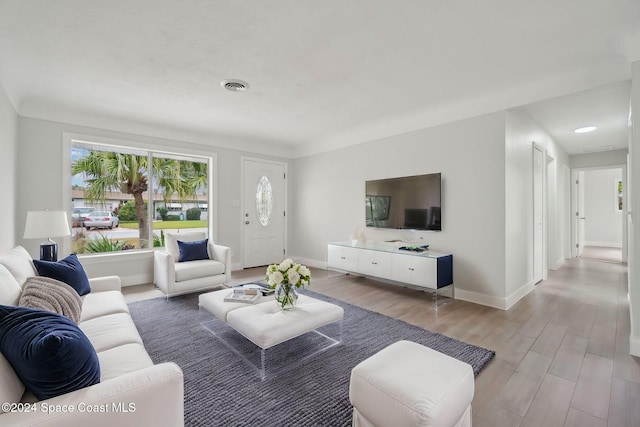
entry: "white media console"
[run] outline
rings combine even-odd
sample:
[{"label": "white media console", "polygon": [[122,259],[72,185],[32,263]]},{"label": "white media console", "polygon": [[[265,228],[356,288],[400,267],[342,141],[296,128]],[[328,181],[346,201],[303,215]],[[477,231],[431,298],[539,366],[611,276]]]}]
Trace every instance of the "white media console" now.
[{"label": "white media console", "polygon": [[351,240],[347,241],[333,242],[328,243],[328,269],[350,272],[374,278],[384,279],[409,285],[414,288],[435,291],[446,286],[453,285],[453,256],[428,250],[421,252],[400,249],[403,243],[368,240]]}]

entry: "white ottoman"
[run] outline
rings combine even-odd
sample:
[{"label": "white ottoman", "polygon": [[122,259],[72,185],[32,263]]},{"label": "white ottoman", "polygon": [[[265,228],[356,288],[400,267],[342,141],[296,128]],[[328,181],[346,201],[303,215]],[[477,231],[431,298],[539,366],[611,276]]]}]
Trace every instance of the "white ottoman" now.
[{"label": "white ottoman", "polygon": [[471,366],[451,357],[416,343],[408,341],[398,341],[375,354],[354,367],[351,373],[349,395],[353,410],[353,426],[400,427],[407,426],[430,426],[454,427],[471,426],[471,403],[474,393],[474,375]]},{"label": "white ottoman", "polygon": [[298,336],[334,322],[343,321],[344,311],[342,307],[300,294],[295,309],[290,311],[282,311],[275,300],[250,306],[227,312],[227,323],[233,328],[262,349],[267,349]]},{"label": "white ottoman", "polygon": [[[200,324],[257,371],[262,379],[266,379],[267,357],[266,350],[313,331],[320,339],[313,344],[309,341],[296,351],[297,361],[291,361],[288,355],[283,368],[290,368],[317,354],[341,343],[342,339],[342,323],[344,312],[343,307],[300,294],[295,309],[290,311],[282,311],[273,296],[260,297],[255,304],[225,302],[223,298],[231,292],[227,289],[199,295],[200,317]],[[243,344],[244,338],[239,343],[237,337],[244,337],[259,348],[259,354],[255,354]],[[326,327],[335,323],[338,328],[337,339],[332,332],[330,337]],[[227,335],[226,329],[232,329],[233,335]],[[278,372],[282,369],[271,369],[272,372]],[[334,333],[336,328],[329,327]]]}]

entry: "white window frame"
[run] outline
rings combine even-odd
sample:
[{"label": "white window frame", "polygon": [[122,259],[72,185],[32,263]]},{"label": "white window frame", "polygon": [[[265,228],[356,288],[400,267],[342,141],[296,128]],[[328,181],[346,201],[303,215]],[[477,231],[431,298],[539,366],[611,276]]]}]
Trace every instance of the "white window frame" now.
[{"label": "white window frame", "polygon": [[[69,211],[72,195],[71,155],[71,150],[73,142],[111,147],[118,149],[143,150],[148,152],[148,154],[199,157],[207,160],[209,165],[208,184],[208,206],[207,213],[209,238],[215,241],[217,240],[218,220],[218,209],[217,200],[218,194],[217,179],[213,179],[217,174],[217,153],[205,151],[201,149],[190,147],[186,144],[178,150],[174,148],[168,149],[164,146],[131,139],[115,139],[83,134],[63,132],[62,185],[63,206]],[[71,253],[71,239],[64,239],[62,245],[63,253]],[[147,248],[125,251],[122,253],[150,252],[156,250],[152,246]],[[148,209],[148,224],[152,227],[154,214],[153,209]],[[69,220],[72,220],[68,212]]]}]

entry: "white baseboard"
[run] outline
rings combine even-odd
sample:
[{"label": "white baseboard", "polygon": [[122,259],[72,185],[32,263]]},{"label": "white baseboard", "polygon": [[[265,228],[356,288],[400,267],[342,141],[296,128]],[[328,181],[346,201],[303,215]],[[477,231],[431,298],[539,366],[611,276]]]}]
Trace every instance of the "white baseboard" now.
[{"label": "white baseboard", "polygon": [[616,248],[621,249],[622,245],[619,243],[603,242],[599,242],[585,241],[584,246],[606,247],[611,248]]},{"label": "white baseboard", "polygon": [[308,267],[312,267],[322,269],[326,269],[327,267],[327,261],[324,261],[318,260],[302,257],[297,257],[293,256],[290,258],[294,260],[294,261],[304,265]]},{"label": "white baseboard", "polygon": [[556,270],[558,269],[565,264],[566,261],[565,258],[561,258],[557,260],[554,265],[549,268],[552,270]]},{"label": "white baseboard", "polygon": [[458,288],[456,286],[455,291],[455,299],[466,301],[491,307],[503,310],[505,310],[506,305],[505,298],[483,294]]},{"label": "white baseboard", "polygon": [[137,285],[153,283],[154,281],[154,276],[152,271],[151,274],[146,273],[134,274],[122,275],[120,276],[121,280],[122,287],[134,286]]},{"label": "white baseboard", "polygon": [[529,282],[518,289],[509,295],[505,298],[506,302],[506,310],[507,310],[524,297],[535,289],[535,285],[533,282]]},{"label": "white baseboard", "polygon": [[640,339],[630,336],[629,340],[630,354],[630,355],[638,357],[640,357]]},{"label": "white baseboard", "polygon": [[484,305],[503,310],[507,310],[525,296],[536,288],[532,282],[524,285],[506,297],[501,297],[488,295],[462,289],[455,287],[455,299],[458,299],[479,304]]}]

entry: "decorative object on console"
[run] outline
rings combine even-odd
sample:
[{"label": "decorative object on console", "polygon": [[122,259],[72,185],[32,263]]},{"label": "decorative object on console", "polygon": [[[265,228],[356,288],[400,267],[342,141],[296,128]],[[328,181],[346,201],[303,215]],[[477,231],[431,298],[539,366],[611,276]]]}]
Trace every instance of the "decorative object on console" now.
[{"label": "decorative object on console", "polygon": [[65,211],[29,211],[27,214],[24,236],[25,239],[34,238],[47,238],[47,240],[40,245],[40,259],[47,261],[57,261],[58,251],[58,246],[56,242],[51,239],[51,237],[63,237],[71,235],[67,216]]},{"label": "decorative object on console", "polygon": [[291,259],[286,259],[279,264],[273,264],[268,266],[265,279],[271,288],[275,288],[275,297],[282,310],[290,310],[294,309],[298,296],[296,289],[310,284],[311,276],[310,270],[305,266],[298,263],[294,263]]},{"label": "decorative object on console", "polygon": [[364,229],[356,229],[351,232],[350,235],[349,239],[352,240],[365,240],[365,233]]},{"label": "decorative object on console", "polygon": [[406,245],[408,246],[403,246],[399,247],[399,250],[404,250],[408,251],[421,252],[425,251],[429,249],[429,245],[414,246]]}]

